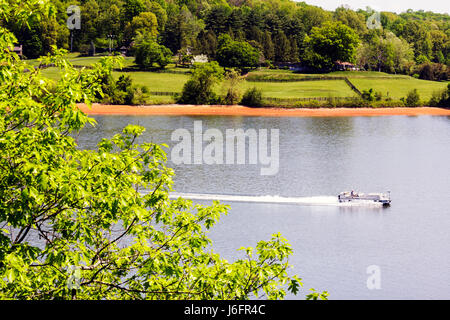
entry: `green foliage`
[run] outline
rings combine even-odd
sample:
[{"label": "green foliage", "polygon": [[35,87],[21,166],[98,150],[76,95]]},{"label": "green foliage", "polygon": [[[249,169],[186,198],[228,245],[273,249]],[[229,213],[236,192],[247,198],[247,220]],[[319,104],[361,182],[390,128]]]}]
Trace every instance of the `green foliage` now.
[{"label": "green foliage", "polygon": [[418,74],[420,79],[438,81],[444,81],[450,79],[450,68],[447,66],[443,64],[437,63],[429,63],[429,62],[418,66],[417,69]]},{"label": "green foliage", "polygon": [[167,13],[163,6],[165,6],[165,2],[161,0],[161,4],[155,1],[148,1],[146,2],[147,10],[155,15],[157,20],[158,30],[160,32],[164,31],[166,23],[167,23]]},{"label": "green foliage", "polygon": [[375,95],[375,100],[377,101],[381,101],[383,96],[381,92],[377,91],[374,95]]},{"label": "green foliage", "polygon": [[335,61],[343,61],[354,62],[355,60],[356,49],[359,43],[359,40],[358,36],[354,30],[340,22],[325,22],[322,27],[314,27],[309,36],[305,37],[305,44],[306,49],[304,57],[305,61],[312,67],[319,70],[331,70]]},{"label": "green foliage", "polygon": [[358,35],[362,35],[367,32],[366,17],[362,14],[342,6],[335,9],[334,16],[336,20],[340,21],[346,25],[350,27],[358,33]]},{"label": "green foliage", "polygon": [[450,108],[450,84],[448,84],[446,89],[444,89],[440,91],[434,92],[429,102],[429,105],[432,106],[437,107]]},{"label": "green foliage", "polygon": [[283,31],[276,31],[273,37],[273,41],[275,45],[274,50],[274,60],[278,62],[290,62],[291,58],[290,51],[291,53],[291,45],[286,35]]},{"label": "green foliage", "polygon": [[240,88],[243,80],[241,76],[240,76],[238,72],[232,69],[226,73],[225,78],[222,85],[222,89],[224,92],[223,104],[230,105],[235,105],[240,101],[241,97],[241,93]]},{"label": "green foliage", "polygon": [[219,102],[218,98],[213,89],[213,86],[219,82],[223,77],[224,69],[215,61],[203,64],[202,64],[195,67],[189,80],[184,84],[181,96],[178,101],[179,103],[186,104],[213,104]]},{"label": "green foliage", "polygon": [[161,68],[164,69],[171,61],[172,53],[169,49],[164,46],[157,43],[152,34],[146,32],[140,33],[139,31],[135,40],[134,49],[135,62],[139,67],[140,69],[147,70],[153,68],[155,63]]},{"label": "green foliage", "polygon": [[220,35],[218,40],[219,44],[216,55],[216,58],[220,65],[224,67],[235,68],[240,69],[242,73],[258,66],[259,60],[259,51],[248,43],[244,41],[235,41],[227,34]]},{"label": "green foliage", "polygon": [[132,80],[130,76],[120,75],[117,81],[115,81],[112,75],[108,75],[103,81],[102,88],[103,95],[98,100],[103,103],[107,104],[122,105],[137,105],[144,104],[146,100],[148,91],[147,87],[143,86],[137,86],[133,85]]},{"label": "green foliage", "polygon": [[123,6],[124,10],[123,16],[124,16],[125,21],[130,22],[131,22],[133,18],[137,16],[141,13],[144,12],[145,8],[144,2],[141,0],[127,0],[123,1],[125,2]]},{"label": "green foliage", "polygon": [[373,101],[375,99],[374,97],[374,93],[372,88],[371,88],[367,90],[363,90],[362,93],[361,97],[365,100],[369,101]]},{"label": "green foliage", "polygon": [[188,48],[183,48],[179,50],[178,50],[177,54],[178,58],[178,65],[185,67],[190,67],[193,65],[193,61],[194,57],[187,49]]},{"label": "green foliage", "polygon": [[[258,63],[268,60],[274,62],[306,62],[318,71],[326,71],[332,67],[330,60],[352,60],[352,46],[348,46],[347,32],[339,32],[339,28],[314,44],[315,33],[314,28],[324,28],[328,24],[339,23],[349,28],[362,39],[357,61],[368,69],[394,73],[412,74],[412,67],[428,62],[449,64],[450,39],[448,15],[429,12],[410,10],[401,14],[381,12],[382,29],[367,30],[366,22],[372,13],[367,10],[354,10],[344,7],[329,11],[302,2],[298,3],[291,0],[253,1],[208,1],[192,0],[186,1],[116,0],[112,1],[86,0],[78,3],[81,9],[82,21],[81,29],[73,32],[73,46],[75,51],[87,52],[93,40],[99,49],[104,49],[109,35],[114,35],[114,48],[129,46],[138,32],[147,32],[158,38],[157,43],[169,48],[174,54],[183,48],[190,48],[193,55],[206,54],[210,60],[216,59],[219,35],[228,34],[235,41],[241,44],[247,43],[261,52]],[[7,20],[2,18],[1,23],[16,35],[18,44],[23,44],[25,57],[32,58],[50,52],[52,45],[69,49],[70,33],[66,25],[67,15],[67,0],[54,0],[45,19],[29,18],[28,25],[17,23],[13,13]],[[235,43],[222,52],[238,58],[230,64],[245,68],[250,62],[242,62],[251,50],[249,46],[239,47]],[[224,67],[229,61],[220,57],[220,62]],[[351,54],[343,53],[342,48],[348,48]]]},{"label": "green foliage", "polygon": [[254,107],[262,107],[263,105],[262,93],[261,90],[260,90],[255,87],[251,88],[249,88],[244,94],[242,99],[240,103],[245,106]]},{"label": "green foliage", "polygon": [[376,99],[374,90],[371,87],[370,89],[362,91],[362,98],[365,100],[370,101],[374,101]]},{"label": "green foliage", "polygon": [[419,65],[424,64],[430,62],[430,61],[426,55],[422,54],[418,55],[415,59],[416,63]]},{"label": "green foliage", "polygon": [[[259,241],[255,249],[243,248],[245,257],[232,263],[225,260],[211,250],[211,241],[205,234],[227,211],[227,207],[216,202],[209,206],[193,205],[191,201],[181,199],[171,200],[168,195],[173,185],[173,170],[165,166],[166,156],[162,146],[151,143],[135,144],[145,129],[131,124],[110,139],[103,139],[94,150],[81,150],[72,136],[86,125],[96,123],[76,107],[78,101],[89,102],[102,92],[101,80],[110,75],[119,58],[113,57],[103,59],[91,69],[76,69],[63,57],[66,52],[54,48],[55,55],[43,58],[42,63],[54,63],[61,71],[61,78],[55,85],[8,50],[16,40],[6,29],[0,27],[0,192],[0,299],[245,299],[265,295],[270,299],[282,299],[287,292],[298,293],[301,282],[298,277],[288,275],[288,259],[293,249],[281,235],[275,234],[267,241]],[[13,11],[17,17],[26,20],[34,7],[46,4],[41,1],[29,1],[12,5],[0,0],[1,11]],[[210,84],[221,73],[218,64],[210,64],[193,72],[198,79],[207,73]],[[116,85],[122,89],[129,87],[129,79],[121,78]]]},{"label": "green foliage", "polygon": [[329,295],[328,292],[316,292],[315,289],[310,289],[311,293],[307,295],[307,300],[327,300]]},{"label": "green foliage", "polygon": [[413,90],[409,92],[404,100],[406,106],[409,107],[416,107],[420,105],[420,97],[418,92],[417,89],[413,89]]},{"label": "green foliage", "polygon": [[358,64],[369,70],[376,70],[381,72],[404,73],[409,73],[410,69],[413,64],[413,51],[408,43],[403,39],[398,38],[391,32],[384,32],[380,35],[372,31],[371,31],[366,42],[359,46],[357,52],[357,60]]},{"label": "green foliage", "polygon": [[427,28],[425,24],[418,21],[407,21],[401,30],[398,35],[402,37],[412,45],[416,59],[418,64],[422,63],[431,58],[432,52],[432,48],[433,44],[431,39],[431,35]]},{"label": "green foliage", "polygon": [[158,31],[158,24],[157,20],[156,15],[151,12],[143,12],[134,17],[130,23],[128,23],[125,29],[125,41],[130,42],[139,33],[145,33],[149,34],[152,38],[156,38]]},{"label": "green foliage", "polygon": [[362,98],[367,101],[380,101],[383,96],[381,92],[377,91],[376,93],[371,87],[370,89],[362,91],[361,98]]}]

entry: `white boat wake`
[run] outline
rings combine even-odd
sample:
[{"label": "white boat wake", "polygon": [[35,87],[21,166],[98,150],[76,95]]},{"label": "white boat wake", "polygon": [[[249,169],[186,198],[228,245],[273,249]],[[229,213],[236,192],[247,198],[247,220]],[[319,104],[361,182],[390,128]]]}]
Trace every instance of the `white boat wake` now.
[{"label": "white boat wake", "polygon": [[381,203],[375,203],[371,201],[347,202],[339,203],[337,196],[323,196],[301,197],[284,197],[275,195],[255,196],[228,195],[220,194],[211,194],[189,193],[170,193],[169,198],[174,199],[181,197],[185,199],[209,201],[218,200],[224,202],[237,202],[256,203],[279,204],[309,205],[326,206],[352,207],[355,206],[371,206],[380,207]]}]

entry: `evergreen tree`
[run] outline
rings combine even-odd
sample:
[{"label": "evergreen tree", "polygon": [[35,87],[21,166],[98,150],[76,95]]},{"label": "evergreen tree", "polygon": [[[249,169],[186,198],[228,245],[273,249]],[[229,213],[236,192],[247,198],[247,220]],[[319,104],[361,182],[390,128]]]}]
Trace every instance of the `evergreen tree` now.
[{"label": "evergreen tree", "polygon": [[290,42],[283,31],[279,31],[275,33],[274,40],[274,57],[275,61],[280,62],[286,62],[290,60],[291,47]]},{"label": "evergreen tree", "polygon": [[271,33],[267,30],[266,30],[263,35],[263,40],[262,42],[264,50],[264,57],[269,60],[273,60],[275,57],[275,49],[272,39]]}]

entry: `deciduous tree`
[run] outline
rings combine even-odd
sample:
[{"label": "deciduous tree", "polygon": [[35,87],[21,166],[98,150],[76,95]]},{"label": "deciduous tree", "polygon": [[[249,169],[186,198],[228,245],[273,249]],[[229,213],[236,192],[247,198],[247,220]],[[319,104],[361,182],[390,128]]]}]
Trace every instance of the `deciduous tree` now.
[{"label": "deciduous tree", "polygon": [[170,62],[173,54],[169,49],[162,45],[158,44],[152,34],[145,32],[138,32],[133,48],[135,59],[136,64],[142,69],[149,69],[154,67],[155,62],[161,68],[165,68]]},{"label": "deciduous tree", "polygon": [[[77,108],[76,102],[90,102],[94,95],[101,92],[100,79],[111,73],[116,57],[105,58],[91,69],[75,69],[63,58],[66,52],[54,49],[56,55],[43,58],[42,62],[55,64],[62,74],[60,80],[52,85],[38,70],[23,72],[33,68],[9,50],[16,40],[8,30],[0,26],[0,182],[0,299],[245,299],[263,294],[272,299],[283,298],[287,291],[297,294],[301,280],[296,276],[288,276],[288,261],[292,248],[281,235],[275,233],[269,241],[260,241],[255,248],[242,248],[242,258],[230,263],[211,250],[211,241],[205,234],[228,209],[215,201],[212,206],[193,205],[191,201],[168,198],[173,185],[173,171],[165,166],[166,157],[162,146],[151,143],[135,144],[144,131],[143,127],[130,125],[109,139],[103,139],[94,150],[81,150],[72,136],[86,125],[96,123]],[[10,15],[18,19],[27,19],[36,7],[45,6],[46,2],[41,0],[29,0],[16,5],[0,0],[0,15],[16,11]],[[217,64],[211,63],[193,72],[200,84],[210,86],[220,69]],[[309,298],[327,297],[323,294],[308,295]]]},{"label": "deciduous tree", "polygon": [[219,82],[223,78],[224,70],[215,60],[211,62],[202,64],[196,67],[193,72],[190,79],[185,84],[183,88],[182,94],[178,102],[186,104],[209,104],[218,102],[218,99],[212,87]]},{"label": "deciduous tree", "polygon": [[219,43],[216,55],[216,59],[222,67],[236,68],[243,72],[257,66],[259,62],[259,51],[248,43],[244,41],[238,41],[232,40],[228,34],[223,34],[219,36],[218,43]]},{"label": "deciduous tree", "polygon": [[322,70],[330,70],[333,66],[334,62],[339,60],[342,61],[354,62],[355,60],[356,49],[359,43],[359,38],[355,31],[341,22],[325,22],[322,27],[314,27],[309,36],[305,37],[305,48],[304,59],[311,67]]}]

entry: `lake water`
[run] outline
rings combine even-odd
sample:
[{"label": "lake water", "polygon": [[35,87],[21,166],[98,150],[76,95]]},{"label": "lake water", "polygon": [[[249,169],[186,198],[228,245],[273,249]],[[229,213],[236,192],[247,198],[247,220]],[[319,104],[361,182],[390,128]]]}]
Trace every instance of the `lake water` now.
[{"label": "lake water", "polygon": [[[311,118],[216,117],[96,116],[98,127],[84,129],[77,139],[81,148],[94,148],[101,137],[111,137],[129,124],[138,124],[147,128],[142,140],[175,145],[170,140],[174,129],[184,128],[192,132],[194,121],[202,119],[203,129],[216,128],[224,132],[230,128],[255,129],[279,129],[279,172],[274,176],[261,176],[259,165],[174,165],[170,160],[170,148],[168,165],[175,169],[175,188],[177,192],[222,195],[238,195],[296,197],[304,199],[325,199],[323,205],[312,204],[300,205],[296,204],[245,202],[224,202],[232,205],[229,214],[223,217],[210,233],[216,251],[230,261],[243,256],[236,250],[242,246],[255,246],[258,240],[268,240],[271,234],[279,232],[288,239],[295,252],[289,262],[295,267],[289,272],[298,274],[304,281],[304,295],[310,287],[328,291],[331,299],[450,299],[450,117],[410,116]],[[364,206],[343,207],[326,202],[345,190],[358,190],[364,192],[378,192],[391,191],[392,205],[388,208]],[[369,289],[367,285],[369,265],[379,269],[380,289]],[[205,205],[209,200],[198,200]]]}]

